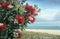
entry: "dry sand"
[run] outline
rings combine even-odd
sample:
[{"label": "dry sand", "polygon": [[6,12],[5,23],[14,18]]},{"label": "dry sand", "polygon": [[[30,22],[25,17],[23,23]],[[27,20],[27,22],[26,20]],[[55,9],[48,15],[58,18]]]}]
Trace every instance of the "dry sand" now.
[{"label": "dry sand", "polygon": [[60,30],[53,30],[41,29],[26,29],[26,31],[38,32],[47,33],[49,34],[60,35]]}]

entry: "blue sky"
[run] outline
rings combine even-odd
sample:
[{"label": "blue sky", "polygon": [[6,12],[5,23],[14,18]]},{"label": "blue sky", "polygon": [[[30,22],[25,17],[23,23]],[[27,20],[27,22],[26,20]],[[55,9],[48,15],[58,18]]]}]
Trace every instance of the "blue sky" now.
[{"label": "blue sky", "polygon": [[27,2],[31,5],[37,4],[39,7],[40,9],[41,7],[41,10],[38,15],[37,17],[36,15],[36,22],[34,24],[30,24],[30,26],[60,26],[60,0],[28,0],[25,2]]}]

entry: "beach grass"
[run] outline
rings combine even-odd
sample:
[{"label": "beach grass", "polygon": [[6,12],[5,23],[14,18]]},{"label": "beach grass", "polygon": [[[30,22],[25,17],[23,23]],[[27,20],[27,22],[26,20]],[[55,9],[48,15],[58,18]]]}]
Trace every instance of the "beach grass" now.
[{"label": "beach grass", "polygon": [[[21,39],[60,39],[60,35],[54,35],[46,33],[36,32],[27,31],[23,31],[22,33],[23,35]],[[20,39],[19,37],[18,39]]]}]

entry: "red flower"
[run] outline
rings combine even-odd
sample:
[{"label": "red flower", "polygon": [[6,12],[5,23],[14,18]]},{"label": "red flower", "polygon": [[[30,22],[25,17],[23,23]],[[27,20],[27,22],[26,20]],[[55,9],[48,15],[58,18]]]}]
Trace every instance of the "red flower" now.
[{"label": "red flower", "polygon": [[20,31],[17,31],[13,32],[14,37],[13,35],[13,37],[20,38],[22,37],[22,35]]},{"label": "red flower", "polygon": [[28,18],[30,15],[29,14],[25,14],[25,16],[28,20]]},{"label": "red flower", "polygon": [[35,22],[35,18],[33,16],[29,16],[29,20],[33,23]]},{"label": "red flower", "polygon": [[1,32],[6,28],[6,24],[5,23],[1,23],[0,26],[0,32]]},{"label": "red flower", "polygon": [[24,17],[18,15],[17,17],[16,15],[16,19],[17,19],[19,24],[24,24]]},{"label": "red flower", "polygon": [[19,39],[20,37],[21,39],[22,35],[19,31],[18,36]]},{"label": "red flower", "polygon": [[2,6],[2,2],[0,2],[0,8]]},{"label": "red flower", "polygon": [[8,7],[10,3],[8,2],[2,2],[1,1],[0,6],[5,9],[6,8]]},{"label": "red flower", "polygon": [[17,36],[17,38],[21,38],[22,36],[21,32],[19,31],[15,32],[18,33]]},{"label": "red flower", "polygon": [[36,12],[35,11],[34,16],[37,16],[39,14]]},{"label": "red flower", "polygon": [[26,14],[25,17],[33,23],[35,22],[35,18],[32,16],[28,14]]},{"label": "red flower", "polygon": [[25,8],[27,10],[30,12],[32,12],[30,13],[36,16],[38,13],[36,13],[36,11],[32,6],[26,5]]}]

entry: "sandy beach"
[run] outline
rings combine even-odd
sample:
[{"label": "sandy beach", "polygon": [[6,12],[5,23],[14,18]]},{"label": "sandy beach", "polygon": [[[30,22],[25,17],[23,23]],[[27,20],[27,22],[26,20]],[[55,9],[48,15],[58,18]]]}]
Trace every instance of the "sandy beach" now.
[{"label": "sandy beach", "polygon": [[26,31],[38,32],[45,33],[57,35],[60,35],[60,30],[53,30],[41,29],[26,29]]}]

